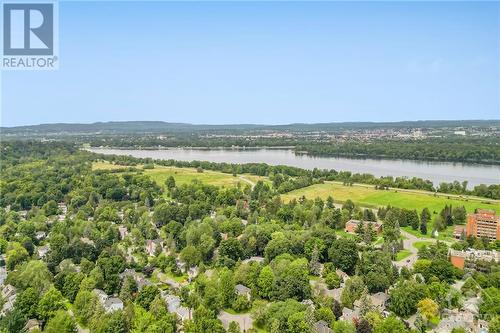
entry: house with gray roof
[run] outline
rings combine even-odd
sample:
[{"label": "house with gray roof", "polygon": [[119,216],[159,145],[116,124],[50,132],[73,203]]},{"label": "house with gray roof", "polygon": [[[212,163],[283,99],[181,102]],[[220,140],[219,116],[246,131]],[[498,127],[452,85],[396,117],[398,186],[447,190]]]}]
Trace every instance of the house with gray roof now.
[{"label": "house with gray roof", "polygon": [[163,241],[160,239],[157,239],[153,240],[147,240],[145,245],[145,249],[149,256],[154,256],[157,250],[158,249],[162,250],[163,248]]},{"label": "house with gray roof", "polygon": [[235,287],[235,291],[237,295],[245,296],[250,302],[251,296],[251,289],[241,284],[237,284]]},{"label": "house with gray roof", "polygon": [[257,256],[253,256],[249,258],[242,261],[242,263],[247,264],[245,263],[255,262],[260,263],[264,262],[265,258],[263,257]]},{"label": "house with gray roof", "polygon": [[331,333],[333,332],[326,321],[320,320],[321,321],[317,321],[314,325],[314,332],[317,333]]},{"label": "house with gray roof", "polygon": [[5,302],[0,313],[4,315],[5,314],[10,311],[14,308],[14,304],[17,296],[17,291],[15,287],[9,284],[5,286],[4,286],[1,292],[2,296],[2,297]]},{"label": "house with gray roof", "polygon": [[360,318],[360,314],[358,310],[352,310],[346,307],[344,307],[342,311],[342,315],[339,320],[343,320],[351,323],[355,320],[359,319]]},{"label": "house with gray roof", "polygon": [[181,301],[179,297],[174,295],[169,294],[163,291],[162,290],[161,295],[162,299],[167,303],[167,308],[170,313],[174,313],[183,321],[189,319],[191,319],[191,314],[189,309],[181,305]]},{"label": "house with gray roof", "polygon": [[46,256],[50,249],[50,245],[49,244],[42,246],[38,246],[36,249],[37,253],[39,257],[40,258],[44,258]]},{"label": "house with gray roof", "polygon": [[36,319],[29,319],[24,327],[24,330],[29,332],[36,331],[40,331],[42,326],[40,321]]},{"label": "house with gray roof", "polygon": [[443,317],[437,326],[431,331],[437,333],[447,333],[451,331],[456,328],[463,328],[469,332],[475,332],[474,314],[466,311],[461,311],[456,310],[452,311],[448,311],[443,314]]},{"label": "house with gray roof", "polygon": [[381,312],[385,310],[387,302],[389,298],[388,294],[387,294],[383,292],[378,292],[378,293],[371,295],[370,296],[371,301],[373,306],[378,310]]},{"label": "house with gray roof", "polygon": [[1,266],[3,267],[0,267],[0,286],[3,286],[5,280],[7,276],[7,271],[5,266]]},{"label": "house with gray roof", "polygon": [[46,238],[46,232],[44,231],[39,231],[35,233],[35,237],[37,240],[41,240],[45,238]]},{"label": "house with gray roof", "polygon": [[116,297],[110,297],[105,301],[104,306],[105,310],[106,308],[106,312],[111,312],[119,310],[123,310],[124,306],[122,300]]},{"label": "house with gray roof", "polygon": [[124,309],[123,308],[123,303],[120,298],[115,297],[111,297],[107,295],[107,293],[102,290],[98,289],[93,289],[93,293],[97,295],[99,300],[99,301],[105,310],[105,311],[109,313],[115,311]]}]

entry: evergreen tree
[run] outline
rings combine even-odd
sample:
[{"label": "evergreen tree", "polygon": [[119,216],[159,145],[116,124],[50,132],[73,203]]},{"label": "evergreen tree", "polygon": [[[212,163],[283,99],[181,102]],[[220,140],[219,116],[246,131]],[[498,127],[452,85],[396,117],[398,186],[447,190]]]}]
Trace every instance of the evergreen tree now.
[{"label": "evergreen tree", "polygon": [[423,224],[427,225],[428,222],[431,218],[431,214],[428,208],[427,207],[423,209],[420,216],[421,224],[421,225]]},{"label": "evergreen tree", "polygon": [[414,230],[418,230],[419,226],[419,219],[418,214],[416,210],[412,210],[414,211],[409,211],[408,216],[408,223],[412,228]]},{"label": "evergreen tree", "polygon": [[365,230],[364,225],[365,225],[363,221],[360,221],[357,226],[355,230],[355,232],[358,236],[363,237],[364,235],[364,228]]},{"label": "evergreen tree", "polygon": [[365,229],[364,238],[365,243],[369,244],[373,242],[374,241],[376,237],[376,233],[371,223],[368,223]]},{"label": "evergreen tree", "polygon": [[400,239],[401,233],[399,225],[399,214],[397,210],[391,209],[386,215],[383,227],[383,236],[386,249],[395,257],[396,252],[400,249],[401,245]]},{"label": "evergreen tree", "polygon": [[370,324],[365,318],[361,319],[356,329],[356,333],[372,333],[372,328]]},{"label": "evergreen tree", "polygon": [[420,225],[420,230],[421,234],[426,235],[427,235],[427,221],[423,220],[422,221]]},{"label": "evergreen tree", "polygon": [[169,191],[173,189],[176,185],[176,184],[175,180],[173,176],[169,176],[165,182],[166,186],[167,187]]},{"label": "evergreen tree", "polygon": [[328,196],[327,200],[326,201],[326,206],[331,209],[335,208],[334,207],[334,201],[332,196]]},{"label": "evergreen tree", "polygon": [[466,222],[467,214],[466,210],[464,206],[460,206],[462,207],[457,207],[453,208],[452,213],[453,219],[453,223],[456,224],[465,224]]},{"label": "evergreen tree", "polygon": [[319,252],[317,246],[315,246],[311,255],[311,259],[309,263],[309,269],[311,274],[315,276],[319,276],[321,267],[319,261]]},{"label": "evergreen tree", "polygon": [[334,315],[337,321],[342,315],[342,307],[340,303],[336,300],[333,301],[333,306],[332,310]]},{"label": "evergreen tree", "polygon": [[453,219],[452,210],[452,206],[450,205],[445,205],[445,207],[441,210],[440,215],[444,224],[444,226],[449,226],[453,225]]}]

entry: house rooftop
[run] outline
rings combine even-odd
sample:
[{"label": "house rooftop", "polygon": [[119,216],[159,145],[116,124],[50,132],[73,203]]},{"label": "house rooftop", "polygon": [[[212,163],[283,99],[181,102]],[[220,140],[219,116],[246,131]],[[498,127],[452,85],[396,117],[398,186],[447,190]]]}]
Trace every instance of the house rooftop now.
[{"label": "house rooftop", "polygon": [[373,305],[379,307],[385,307],[385,305],[389,297],[386,293],[382,292],[378,292],[378,293],[371,295],[370,297]]},{"label": "house rooftop", "polygon": [[105,307],[107,311],[112,311],[120,309],[123,309],[123,304],[122,300],[116,297],[109,297],[104,303],[104,307]]},{"label": "house rooftop", "polygon": [[352,310],[348,308],[344,307],[342,311],[342,314],[341,319],[345,321],[352,322],[354,319],[359,317],[359,312],[356,310]]},{"label": "house rooftop", "polygon": [[322,320],[318,321],[314,324],[314,331],[317,333],[331,333],[332,331],[328,325],[329,324],[325,321]]},{"label": "house rooftop", "polygon": [[245,295],[251,292],[251,289],[241,284],[237,284],[235,287],[235,291],[240,295]]},{"label": "house rooftop", "polygon": [[477,260],[491,261],[500,262],[500,252],[493,250],[484,250],[468,249],[464,251],[455,250],[450,248],[449,253],[452,256],[459,257],[474,261]]},{"label": "house rooftop", "polygon": [[30,331],[35,329],[38,328],[38,330],[41,326],[41,322],[39,320],[35,319],[29,319],[24,327],[24,330]]},{"label": "house rooftop", "polygon": [[257,256],[253,256],[249,258],[242,261],[242,263],[246,263],[255,262],[261,263],[266,259],[263,257]]},{"label": "house rooftop", "polygon": [[433,332],[441,333],[450,332],[455,328],[464,328],[468,331],[474,329],[474,316],[472,313],[460,311],[461,312],[456,311],[449,313],[447,317],[442,318],[438,325]]},{"label": "house rooftop", "polygon": [[347,224],[350,224],[357,225],[361,223],[367,224],[371,224],[377,226],[381,226],[382,224],[378,222],[372,221],[363,221],[352,219],[348,221]]}]

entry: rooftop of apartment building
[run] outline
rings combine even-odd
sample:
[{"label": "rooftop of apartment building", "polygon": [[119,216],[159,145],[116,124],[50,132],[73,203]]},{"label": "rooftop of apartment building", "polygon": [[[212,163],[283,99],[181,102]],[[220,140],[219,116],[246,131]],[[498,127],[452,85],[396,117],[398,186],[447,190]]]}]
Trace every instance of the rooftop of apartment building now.
[{"label": "rooftop of apartment building", "polygon": [[500,220],[500,215],[496,215],[495,210],[479,209],[474,214],[470,214],[475,217],[474,218],[483,220],[499,222]]},{"label": "rooftop of apartment building", "polygon": [[495,262],[499,262],[500,260],[500,252],[499,252],[495,250],[488,251],[490,250],[484,250],[468,249],[464,251],[460,251],[451,249],[450,250],[449,254],[452,256],[460,257],[464,258],[468,260],[481,260],[490,261],[494,260]]}]

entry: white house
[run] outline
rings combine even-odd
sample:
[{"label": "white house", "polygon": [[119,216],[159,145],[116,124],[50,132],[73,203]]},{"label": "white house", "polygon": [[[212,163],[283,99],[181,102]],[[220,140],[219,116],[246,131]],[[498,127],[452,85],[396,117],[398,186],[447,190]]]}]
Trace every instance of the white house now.
[{"label": "white house", "polygon": [[47,245],[41,246],[39,246],[36,248],[39,258],[44,258],[46,256],[50,249],[50,245],[48,243]]},{"label": "white house", "polygon": [[126,227],[122,226],[121,225],[118,229],[120,234],[120,238],[123,240],[128,234],[128,229]]},{"label": "white house", "polygon": [[146,242],[145,249],[147,253],[151,256],[154,256],[158,247],[161,249],[163,247],[163,243],[162,240],[158,239],[154,239],[156,240],[147,240]]},{"label": "white house", "polygon": [[179,297],[174,295],[168,294],[165,292],[161,292],[161,296],[165,301],[167,304],[167,308],[169,312],[177,314],[178,317],[183,321],[191,318],[189,309],[181,305],[181,301]]},{"label": "white house", "polygon": [[36,231],[35,237],[37,240],[41,240],[45,238],[46,238],[46,232],[44,231],[38,231],[37,233]]},{"label": "white house", "polygon": [[99,300],[99,301],[107,313],[119,310],[122,310],[124,306],[122,300],[116,297],[109,297],[105,291],[98,289],[93,289],[93,293],[97,295]]},{"label": "white house", "polygon": [[17,291],[15,287],[9,284],[5,286],[4,286],[1,293],[2,297],[5,302],[2,309],[1,314],[5,314],[13,309],[15,300],[16,300],[17,295]]}]

